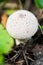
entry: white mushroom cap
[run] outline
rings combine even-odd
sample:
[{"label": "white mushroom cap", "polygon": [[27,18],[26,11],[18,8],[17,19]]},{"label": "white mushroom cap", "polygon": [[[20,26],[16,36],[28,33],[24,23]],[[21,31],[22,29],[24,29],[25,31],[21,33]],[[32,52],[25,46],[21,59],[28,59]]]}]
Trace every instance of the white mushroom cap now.
[{"label": "white mushroom cap", "polygon": [[18,39],[27,39],[33,37],[31,36],[35,36],[33,35],[37,32],[38,28],[38,21],[34,14],[28,11],[24,10],[19,10],[15,12],[10,16],[9,17],[7,21],[6,28],[8,32],[13,38]]}]

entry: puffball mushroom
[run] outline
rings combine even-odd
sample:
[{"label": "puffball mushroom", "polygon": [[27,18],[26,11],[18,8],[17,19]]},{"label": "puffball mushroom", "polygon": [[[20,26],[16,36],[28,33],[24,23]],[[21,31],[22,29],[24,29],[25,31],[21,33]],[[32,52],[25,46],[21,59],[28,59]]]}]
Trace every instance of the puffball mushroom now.
[{"label": "puffball mushroom", "polygon": [[38,21],[34,14],[28,11],[24,10],[19,10],[15,12],[10,16],[9,17],[7,21],[6,28],[9,34],[14,38],[15,38],[17,43],[16,42],[17,46],[21,41],[24,42],[24,40],[30,39],[33,35],[34,36],[38,29]]}]

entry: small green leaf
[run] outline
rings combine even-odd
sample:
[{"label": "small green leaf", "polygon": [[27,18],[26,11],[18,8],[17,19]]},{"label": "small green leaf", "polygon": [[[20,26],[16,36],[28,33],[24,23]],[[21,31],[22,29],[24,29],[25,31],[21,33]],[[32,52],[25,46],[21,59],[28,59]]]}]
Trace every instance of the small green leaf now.
[{"label": "small green leaf", "polygon": [[41,26],[40,27],[43,31],[43,26]]},{"label": "small green leaf", "polygon": [[0,32],[0,53],[3,54],[8,54],[9,52],[12,48],[14,44],[14,40],[13,39],[8,33],[8,32],[4,29],[3,28],[0,24],[0,29],[2,29]]},{"label": "small green leaf", "polygon": [[17,10],[9,9],[4,11],[7,15],[10,15],[15,11]]},{"label": "small green leaf", "polygon": [[0,55],[0,65],[4,65],[4,59],[3,55]]},{"label": "small green leaf", "polygon": [[43,9],[43,0],[35,0],[35,3],[37,7]]}]

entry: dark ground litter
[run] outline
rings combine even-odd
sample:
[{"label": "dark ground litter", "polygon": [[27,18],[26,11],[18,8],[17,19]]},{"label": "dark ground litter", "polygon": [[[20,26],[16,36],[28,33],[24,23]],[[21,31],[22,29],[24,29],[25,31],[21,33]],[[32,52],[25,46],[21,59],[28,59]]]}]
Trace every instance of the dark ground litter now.
[{"label": "dark ground litter", "polygon": [[[32,41],[29,42],[26,42],[25,46],[24,44],[20,44],[20,45],[14,47],[13,50],[7,56],[5,56],[5,63],[10,64],[10,65],[43,65],[43,35],[41,34],[40,35],[38,33],[35,35],[35,37],[33,37]],[[39,35],[39,36],[38,36]],[[36,37],[36,38],[35,38]],[[30,44],[29,44],[30,43]]]},{"label": "dark ground litter", "polygon": [[43,25],[43,18],[39,20],[40,25]]},{"label": "dark ground litter", "polygon": [[29,65],[43,65],[43,55],[42,57],[36,60]]},{"label": "dark ground litter", "polygon": [[[7,60],[5,60],[9,63],[11,63],[11,65],[14,65],[12,64],[17,65],[28,65],[31,59],[31,61],[34,61],[33,58],[34,60],[32,51],[29,50],[31,49],[25,48],[28,46],[25,47],[24,45],[20,44],[20,45],[15,47],[13,51],[12,49],[12,52],[7,56]],[[30,54],[29,55],[29,53],[30,53]]]}]

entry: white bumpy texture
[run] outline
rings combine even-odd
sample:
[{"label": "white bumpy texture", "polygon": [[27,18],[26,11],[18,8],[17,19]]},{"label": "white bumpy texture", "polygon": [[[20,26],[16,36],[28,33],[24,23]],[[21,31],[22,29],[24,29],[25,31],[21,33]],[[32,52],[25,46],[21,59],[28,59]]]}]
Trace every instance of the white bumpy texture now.
[{"label": "white bumpy texture", "polygon": [[27,39],[33,37],[31,36],[35,36],[33,35],[37,32],[38,28],[38,21],[34,14],[28,11],[24,10],[19,10],[15,12],[10,16],[9,17],[7,21],[6,28],[8,32],[13,38],[20,39]]}]

